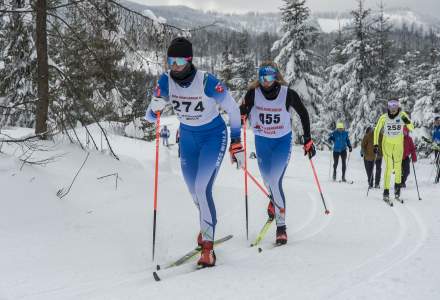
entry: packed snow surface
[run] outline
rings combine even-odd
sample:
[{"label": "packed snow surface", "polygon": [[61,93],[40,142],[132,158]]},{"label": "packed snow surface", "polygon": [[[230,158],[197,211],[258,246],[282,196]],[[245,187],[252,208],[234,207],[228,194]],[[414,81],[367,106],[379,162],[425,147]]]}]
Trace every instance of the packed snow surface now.
[{"label": "packed snow surface", "polygon": [[[284,181],[287,204],[288,245],[273,249],[275,225],[261,245],[263,252],[249,246],[265,222],[268,199],[249,181],[249,240],[246,240],[245,223],[244,174],[229,163],[229,157],[225,157],[214,188],[218,219],[216,237],[233,234],[233,239],[216,248],[217,267],[195,271],[195,259],[181,267],[159,272],[162,282],[155,282],[152,276],[155,265],[170,262],[193,248],[198,234],[198,216],[181,174],[176,145],[160,148],[158,213],[156,259],[152,261],[153,191],[155,143],[126,138],[109,132],[109,138],[119,161],[112,158],[104,148],[101,153],[101,137],[97,127],[91,126],[91,131],[100,151],[90,149],[90,155],[68,194],[61,199],[56,195],[58,190],[68,187],[87,154],[79,148],[60,139],[42,143],[47,151],[34,153],[32,161],[55,156],[55,161],[44,166],[24,164],[17,158],[21,150],[14,144],[2,144],[0,156],[0,299],[291,299],[440,299],[440,185],[432,184],[433,166],[427,159],[417,162],[416,168],[422,200],[418,200],[413,174],[402,193],[405,204],[396,203],[392,209],[381,200],[381,190],[371,190],[367,198],[366,176],[358,148],[351,153],[347,176],[354,184],[335,183],[329,180],[330,152],[320,150],[314,160],[331,215],[325,215],[309,162],[304,156],[300,147],[295,147]],[[31,130],[12,128],[1,132],[14,138],[31,134]],[[174,118],[164,118],[162,123],[169,125],[173,136],[178,125]],[[260,180],[256,159],[249,159],[249,170]],[[253,151],[253,135],[248,133],[248,147]],[[78,129],[78,135],[85,142],[85,130]],[[98,177],[118,173],[118,184],[116,188],[116,176]]]}]

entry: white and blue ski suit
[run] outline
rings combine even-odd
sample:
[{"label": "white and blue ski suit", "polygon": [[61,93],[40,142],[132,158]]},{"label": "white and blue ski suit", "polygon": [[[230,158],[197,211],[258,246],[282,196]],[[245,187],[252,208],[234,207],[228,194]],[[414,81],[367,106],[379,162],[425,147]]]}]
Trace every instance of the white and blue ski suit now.
[{"label": "white and blue ski suit", "polygon": [[283,181],[283,177],[291,156],[292,140],[291,109],[294,109],[300,116],[305,138],[310,138],[310,124],[308,112],[296,92],[275,82],[268,92],[259,87],[248,91],[240,108],[241,114],[249,118],[255,137],[255,144],[257,155],[259,169],[265,184],[268,188],[274,205],[276,222],[278,227],[285,226],[285,215],[286,203],[282,185]]},{"label": "white and blue ski suit", "polygon": [[[217,222],[215,205],[212,194],[212,190],[215,179],[227,148],[227,130],[224,120],[219,114],[218,105],[228,113],[230,124],[230,138],[239,140],[241,132],[241,122],[239,108],[224,85],[212,75],[203,71],[195,70],[195,74],[192,80],[182,85],[175,81],[168,72],[160,76],[155,92],[155,96],[160,97],[171,104],[180,122],[180,138],[179,142],[181,159],[181,167],[185,182],[199,211],[199,218],[202,237],[203,241],[213,241]],[[153,123],[156,117],[149,107],[146,113],[146,120]]]}]

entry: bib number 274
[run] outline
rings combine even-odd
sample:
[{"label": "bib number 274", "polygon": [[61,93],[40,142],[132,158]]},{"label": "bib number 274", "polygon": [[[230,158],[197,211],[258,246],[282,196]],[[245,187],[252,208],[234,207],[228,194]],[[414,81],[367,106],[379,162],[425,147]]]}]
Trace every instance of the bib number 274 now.
[{"label": "bib number 274", "polygon": [[186,112],[189,112],[194,105],[194,111],[203,112],[205,109],[202,101],[196,102],[198,103],[187,101],[181,101],[183,102],[175,101],[174,99],[173,103],[174,107],[174,110],[178,112],[182,112],[182,110]]}]

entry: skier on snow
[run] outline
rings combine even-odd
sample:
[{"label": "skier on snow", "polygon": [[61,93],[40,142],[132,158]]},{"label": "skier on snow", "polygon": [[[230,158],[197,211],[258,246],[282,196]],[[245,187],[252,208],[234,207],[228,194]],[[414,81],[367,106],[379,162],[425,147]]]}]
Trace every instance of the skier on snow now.
[{"label": "skier on snow", "polygon": [[287,243],[287,236],[285,218],[286,206],[282,183],[283,177],[291,156],[292,134],[290,109],[294,109],[299,114],[304,132],[304,144],[305,154],[312,158],[316,153],[311,137],[309,115],[299,96],[295,91],[288,88],[276,64],[268,61],[262,64],[258,72],[258,79],[250,87],[240,108],[241,114],[249,118],[255,137],[255,144],[259,169],[264,181],[270,192],[272,199],[268,207],[268,214],[271,219],[275,218],[277,226],[276,237],[276,243],[280,245]]},{"label": "skier on snow", "polygon": [[383,196],[385,201],[389,202],[389,193],[391,177],[391,174],[394,168],[395,176],[395,187],[394,191],[396,200],[400,198],[401,179],[402,171],[401,171],[404,148],[404,140],[403,129],[405,124],[411,132],[414,128],[414,127],[406,113],[401,111],[399,99],[393,98],[387,102],[388,111],[380,117],[374,131],[374,149],[375,153],[379,153],[379,134],[383,128],[382,150],[385,163],[384,189]]},{"label": "skier on snow", "polygon": [[[368,182],[369,188],[373,188],[373,181],[374,183],[374,188],[379,188],[380,184],[382,165],[382,150],[379,146],[379,153],[375,154],[374,151],[374,134],[373,129],[370,125],[366,131],[366,133],[362,140],[361,147],[361,155],[364,159],[364,164],[367,175]],[[379,140],[379,145],[380,147],[382,140],[384,134],[380,133]],[[372,174],[375,167],[375,175]]]},{"label": "skier on snow", "polygon": [[337,175],[337,169],[339,158],[341,156],[342,168],[342,182],[346,182],[345,174],[346,172],[347,146],[350,152],[352,152],[352,147],[349,138],[348,132],[345,130],[343,122],[338,122],[336,126],[336,130],[331,133],[328,140],[329,142],[334,144],[333,149],[333,158],[334,162],[333,167],[333,179],[335,182]]},{"label": "skier on snow", "polygon": [[241,124],[239,107],[221,82],[209,73],[197,70],[192,61],[193,55],[192,44],[187,39],[180,37],[172,41],[167,52],[167,62],[171,70],[161,75],[152,100],[146,112],[146,119],[150,122],[156,121],[156,112],[162,111],[167,104],[172,104],[175,112],[180,122],[180,142],[181,167],[184,178],[195,204],[199,211],[200,231],[197,240],[202,249],[198,265],[205,266],[215,266],[216,258],[213,248],[216,222],[216,211],[212,194],[212,189],[214,181],[223,159],[227,145],[227,129],[224,121],[220,115],[217,106],[218,105],[229,114],[231,144],[230,149],[231,159],[240,165],[244,160],[243,148],[240,140]]}]

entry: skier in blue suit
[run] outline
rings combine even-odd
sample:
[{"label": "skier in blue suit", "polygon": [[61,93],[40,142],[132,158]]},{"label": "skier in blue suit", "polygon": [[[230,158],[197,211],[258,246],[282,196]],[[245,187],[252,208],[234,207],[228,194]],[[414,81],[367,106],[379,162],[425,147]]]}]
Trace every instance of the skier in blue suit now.
[{"label": "skier in blue suit", "polygon": [[228,113],[230,122],[230,136],[231,144],[229,149],[232,161],[237,163],[241,167],[244,160],[244,155],[240,137],[241,133],[241,123],[239,107],[223,84],[211,74],[196,69],[192,62],[193,54],[191,42],[181,36],[172,41],[167,52],[167,62],[171,70],[161,75],[152,100],[146,112],[146,121],[155,122],[156,118],[156,112],[162,111],[167,104],[171,104],[180,122],[180,145],[181,167],[184,178],[195,204],[199,211],[200,232],[197,239],[198,244],[202,247],[201,256],[197,264],[204,266],[214,266],[216,260],[213,245],[216,223],[217,223],[215,206],[212,194],[213,185],[224,156],[228,141],[226,124],[218,112],[217,104]]},{"label": "skier in blue suit", "polygon": [[333,167],[333,180],[336,180],[336,174],[338,165],[339,157],[341,157],[342,165],[342,182],[346,182],[345,174],[346,172],[347,146],[350,152],[352,152],[352,147],[349,138],[348,132],[344,128],[344,124],[338,121],[336,130],[331,133],[328,140],[329,142],[334,144],[333,149],[333,158],[334,162]]},{"label": "skier in blue suit", "polygon": [[280,245],[287,243],[287,235],[285,219],[286,208],[285,197],[282,185],[283,177],[291,156],[292,140],[291,110],[295,110],[300,117],[304,133],[304,144],[305,154],[312,158],[316,153],[310,133],[310,124],[308,112],[298,95],[294,90],[288,88],[276,64],[270,61],[264,62],[259,69],[259,79],[251,85],[240,108],[241,114],[249,118],[255,137],[255,144],[260,172],[271,195],[271,200],[268,207],[268,214],[271,219],[275,218],[277,226],[276,243]]}]

